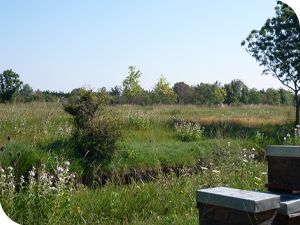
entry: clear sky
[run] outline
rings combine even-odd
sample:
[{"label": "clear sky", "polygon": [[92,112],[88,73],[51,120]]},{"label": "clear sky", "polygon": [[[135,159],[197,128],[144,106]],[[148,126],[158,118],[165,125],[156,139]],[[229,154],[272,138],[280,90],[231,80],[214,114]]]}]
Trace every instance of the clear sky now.
[{"label": "clear sky", "polygon": [[[260,29],[267,19],[275,16],[276,0],[215,0],[211,1],[197,0],[156,0],[146,1],[136,0],[118,1],[90,0],[86,1],[78,0],[55,0],[47,1],[33,0],[23,1],[11,0],[7,1],[1,0],[0,5],[0,73],[10,68],[19,75],[24,84],[28,83],[33,89],[69,92],[76,88],[86,85],[96,89],[103,87],[110,88],[121,84],[128,74],[130,64],[142,71],[141,86],[147,90],[151,90],[162,73],[172,85],[182,81],[190,85],[196,85],[202,82],[211,84],[218,80],[223,85],[230,82],[234,79],[240,79],[250,88],[255,87],[259,89],[276,88],[283,87],[275,77],[260,75],[263,69],[255,59],[248,54],[240,44],[248,35],[252,29]],[[299,0],[285,0],[296,12],[300,11],[300,6],[295,8],[291,5]]]}]

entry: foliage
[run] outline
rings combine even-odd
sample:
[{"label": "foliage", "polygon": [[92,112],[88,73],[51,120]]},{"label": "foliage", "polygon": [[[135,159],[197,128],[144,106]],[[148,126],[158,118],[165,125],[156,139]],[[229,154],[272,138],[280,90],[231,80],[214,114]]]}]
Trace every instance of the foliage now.
[{"label": "foliage", "polygon": [[21,90],[20,91],[21,96],[26,97],[32,96],[34,92],[33,91],[33,90],[30,86],[29,84],[24,84],[26,85],[23,85]]},{"label": "foliage", "polygon": [[227,97],[225,101],[228,105],[233,104],[238,105],[242,103],[247,104],[248,102],[248,88],[242,81],[238,79],[233,79],[230,84],[225,84],[226,94],[227,92]]},{"label": "foliage", "polygon": [[[80,152],[84,157],[87,155],[93,159],[99,159],[103,160],[111,157],[116,148],[117,141],[121,138],[122,134],[119,125],[118,119],[111,112],[111,115],[104,115],[103,111],[102,106],[106,101],[105,97],[98,95],[91,90],[86,90],[82,89],[75,98],[71,98],[69,102],[63,105],[64,106],[64,110],[72,115],[75,128],[72,134],[72,139],[77,146]],[[100,108],[100,116],[96,117],[96,111]]]},{"label": "foliage", "polygon": [[157,116],[155,112],[154,113],[141,111],[141,110],[136,111],[130,110],[132,111],[128,111],[124,116],[126,125],[127,125],[131,128],[136,129],[145,129],[150,127],[150,126],[158,123],[157,118]]},{"label": "foliage", "polygon": [[123,95],[125,95],[129,100],[132,104],[135,97],[141,94],[142,90],[142,89],[139,83],[139,78],[140,78],[142,74],[140,71],[141,70],[135,71],[136,67],[132,66],[129,66],[129,74],[123,81]]},{"label": "foliage", "polygon": [[249,102],[247,103],[252,104],[258,104],[262,103],[262,98],[263,100],[262,93],[255,88],[251,88],[249,91]]},{"label": "foliage", "polygon": [[265,104],[274,105],[280,105],[281,101],[280,94],[277,90],[270,88],[268,90],[267,88],[266,94],[266,98],[264,102]]},{"label": "foliage", "polygon": [[221,104],[225,101],[227,93],[225,88],[221,87],[221,86],[220,82],[216,81],[213,85],[206,83],[207,84],[201,83],[195,87],[195,89],[198,95],[197,97],[198,101],[198,104],[205,105],[214,105]]},{"label": "foliage", "polygon": [[192,87],[188,85],[183,82],[178,82],[174,84],[173,89],[176,94],[177,94],[178,98],[178,103],[181,104],[189,104],[193,103],[195,95],[195,93]]},{"label": "foliage", "polygon": [[14,221],[23,224],[36,224],[37,220],[41,223],[46,224],[50,224],[59,222],[60,218],[69,216],[71,198],[68,193],[73,193],[75,185],[75,174],[69,172],[69,166],[70,164],[67,160],[62,166],[57,160],[53,175],[47,170],[45,164],[41,164],[41,167],[39,171],[33,166],[28,175],[28,179],[27,183],[22,175],[18,182],[13,174],[15,167],[8,167],[6,168],[0,167],[0,189],[1,191],[0,196],[1,204],[9,217]]},{"label": "foliage", "polygon": [[158,100],[159,98],[159,103],[170,104],[172,104],[176,102],[176,96],[174,92],[170,86],[170,84],[162,74],[158,81],[155,85],[153,89],[154,94],[157,94]]},{"label": "foliage", "polygon": [[19,80],[19,75],[11,70],[7,70],[0,74],[0,99],[5,103],[14,101],[21,86],[23,82]]},{"label": "foliage", "polygon": [[299,124],[299,114],[300,100],[298,96],[300,78],[299,74],[300,68],[300,59],[299,55],[300,49],[300,27],[298,18],[295,12],[285,3],[278,1],[275,9],[276,13],[275,17],[267,20],[264,26],[259,30],[253,30],[247,38],[240,44],[245,47],[246,51],[258,61],[260,65],[265,67],[262,73],[264,75],[270,74],[278,79],[281,83],[289,88],[293,91],[296,104],[296,124]]},{"label": "foliage", "polygon": [[182,120],[180,123],[175,123],[174,125],[176,133],[182,141],[197,141],[201,139],[202,138],[202,134],[204,130],[198,122],[193,123]]}]

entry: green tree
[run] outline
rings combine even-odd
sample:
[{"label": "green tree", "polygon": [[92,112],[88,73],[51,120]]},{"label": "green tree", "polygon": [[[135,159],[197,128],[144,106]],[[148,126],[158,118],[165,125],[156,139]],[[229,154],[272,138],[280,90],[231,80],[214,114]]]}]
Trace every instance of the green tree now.
[{"label": "green tree", "polygon": [[139,83],[139,78],[140,78],[142,74],[140,71],[141,70],[135,71],[137,67],[129,66],[129,74],[123,81],[123,95],[127,97],[129,101],[133,104],[133,102],[134,98],[142,93],[142,89]]},{"label": "green tree", "polygon": [[277,78],[281,83],[289,88],[293,91],[296,104],[296,124],[299,124],[299,116],[300,100],[298,94],[300,87],[299,85],[300,81],[300,28],[299,21],[295,12],[285,3],[277,1],[277,6],[275,7],[276,15],[274,18],[268,19],[263,27],[259,30],[253,30],[247,38],[240,44],[245,47],[246,51],[252,56],[265,68],[262,73],[264,75],[271,75]]},{"label": "green tree", "polygon": [[154,93],[157,93],[160,103],[162,103],[171,104],[176,102],[176,95],[170,86],[170,84],[162,74],[158,81],[155,85],[153,89]]},{"label": "green tree", "polygon": [[262,97],[262,93],[255,88],[253,88],[249,90],[249,102],[247,103],[252,104],[261,104],[263,99]]},{"label": "green tree", "polygon": [[21,96],[24,97],[28,97],[32,96],[34,92],[30,85],[28,84],[24,84],[26,85],[23,85],[21,90],[20,91]]},{"label": "green tree", "polygon": [[186,84],[183,82],[178,82],[174,84],[173,89],[175,93],[176,95],[177,93],[178,103],[181,104],[190,104],[194,103],[195,98],[195,96],[196,98],[194,89],[190,86]]},{"label": "green tree", "polygon": [[281,99],[280,93],[276,90],[272,88],[268,88],[270,89],[267,89],[266,94],[266,102],[264,103],[271,105],[280,105]]},{"label": "green tree", "polygon": [[223,103],[226,99],[227,93],[225,88],[221,86],[221,83],[217,81],[213,84],[214,90],[214,104],[223,104]]},{"label": "green tree", "polygon": [[242,81],[238,79],[233,79],[230,84],[226,84],[224,85],[227,93],[227,98],[225,102],[226,103],[229,105],[230,104],[234,104],[238,105],[241,103],[242,103],[246,104],[248,100],[248,95],[247,97],[248,92],[248,88],[247,87]]},{"label": "green tree", "polygon": [[14,101],[20,88],[23,83],[23,82],[19,80],[19,75],[11,70],[6,70],[1,74],[0,75],[0,98],[4,103],[6,102],[10,102]]},{"label": "green tree", "polygon": [[282,88],[280,88],[279,91],[280,96],[281,100],[281,104],[283,105],[287,105],[288,106],[293,104],[293,94],[290,90],[286,90]]}]

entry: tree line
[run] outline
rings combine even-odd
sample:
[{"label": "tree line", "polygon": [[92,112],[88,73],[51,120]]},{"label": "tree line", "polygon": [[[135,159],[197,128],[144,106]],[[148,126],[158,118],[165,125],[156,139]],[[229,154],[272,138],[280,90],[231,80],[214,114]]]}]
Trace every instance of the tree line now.
[{"label": "tree line", "polygon": [[[217,80],[214,84],[203,83],[193,86],[189,85],[184,82],[177,82],[172,86],[162,74],[154,86],[152,90],[146,90],[141,87],[139,80],[142,74],[140,70],[136,70],[135,66],[129,66],[128,76],[123,80],[122,85],[117,85],[109,90],[103,87],[93,91],[106,100],[106,103],[110,105],[123,104],[149,105],[158,104],[189,104],[209,106],[213,106],[225,104],[233,106],[252,104],[284,105],[288,106],[295,105],[295,99],[292,92],[281,88],[276,90],[271,88],[259,90],[255,88],[250,88],[239,79],[233,79],[230,83],[222,85]],[[11,70],[5,70],[0,76],[0,103],[15,102],[23,102],[23,103],[36,101],[53,102],[59,101],[70,98],[75,98],[84,87],[74,89],[69,93],[62,92],[46,91],[36,90],[35,92],[29,84],[25,84],[19,79],[19,75]]]}]

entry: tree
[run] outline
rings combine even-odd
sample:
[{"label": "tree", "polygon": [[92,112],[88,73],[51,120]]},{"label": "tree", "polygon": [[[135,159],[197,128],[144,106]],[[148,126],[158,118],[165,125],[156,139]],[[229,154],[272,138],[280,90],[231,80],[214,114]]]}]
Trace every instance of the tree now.
[{"label": "tree", "polygon": [[289,105],[289,106],[293,104],[293,94],[290,90],[286,90],[282,88],[280,88],[279,91],[280,96],[281,100],[281,104],[284,105]]},{"label": "tree", "polygon": [[162,103],[171,104],[176,102],[176,95],[170,86],[170,84],[162,74],[158,81],[155,85],[153,91],[154,89],[154,94],[155,92],[158,96],[160,103]]},{"label": "tree", "polygon": [[252,104],[258,104],[262,103],[262,93],[255,88],[253,88],[249,90],[249,102],[247,103]]},{"label": "tree", "polygon": [[142,89],[139,83],[139,78],[140,78],[142,74],[140,71],[141,70],[135,71],[136,67],[130,66],[129,67],[129,75],[124,79],[123,84],[123,93],[132,103],[133,105],[133,101],[135,97],[142,93]]},{"label": "tree", "polygon": [[266,102],[264,103],[271,105],[280,105],[281,99],[280,93],[276,90],[272,88],[268,88],[270,89],[267,89],[266,94]]},{"label": "tree", "polygon": [[177,94],[178,98],[178,103],[181,104],[191,104],[195,98],[195,93],[192,87],[188,85],[183,82],[178,82],[174,84],[173,89],[176,94]]},{"label": "tree", "polygon": [[247,101],[248,97],[247,95],[248,93],[248,89],[246,85],[240,80],[238,79],[233,79],[230,84],[226,84],[224,85],[227,93],[227,98],[225,102],[225,103],[229,104],[228,105],[233,103],[238,105],[241,103],[242,103],[246,104],[248,100]]},{"label": "tree", "polygon": [[271,75],[277,78],[281,83],[289,88],[293,91],[296,105],[296,124],[299,124],[299,116],[300,100],[298,96],[300,79],[300,28],[299,21],[296,14],[287,4],[277,1],[277,6],[275,7],[276,15],[274,18],[268,19],[263,27],[259,30],[253,30],[247,38],[240,44],[245,47],[246,51],[252,56],[265,68],[262,73],[262,75]]},{"label": "tree", "polygon": [[20,88],[23,83],[19,79],[19,75],[11,70],[7,70],[0,74],[0,98],[2,101],[3,102],[10,102],[14,101]]},{"label": "tree", "polygon": [[31,88],[29,84],[25,84],[20,91],[21,96],[24,97],[28,97],[32,96],[34,92],[32,88]]}]

